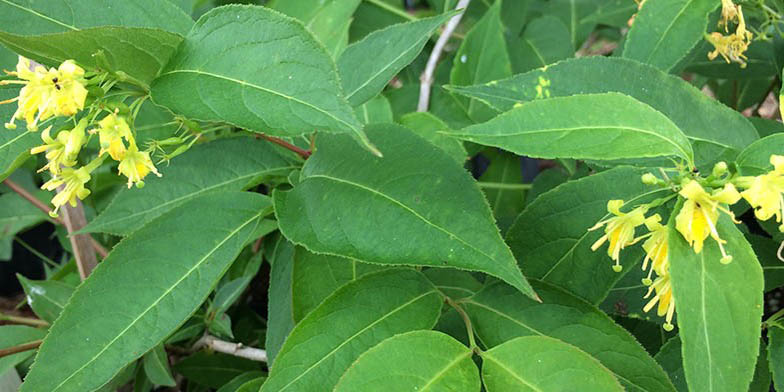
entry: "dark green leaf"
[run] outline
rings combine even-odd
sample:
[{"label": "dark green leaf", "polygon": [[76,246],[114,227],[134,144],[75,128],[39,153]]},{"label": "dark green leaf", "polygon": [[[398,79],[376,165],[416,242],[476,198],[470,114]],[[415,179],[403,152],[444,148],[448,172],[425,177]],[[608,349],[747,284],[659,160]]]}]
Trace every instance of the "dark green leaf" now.
[{"label": "dark green leaf", "polygon": [[239,375],[234,378],[219,388],[216,392],[237,392],[239,388],[248,382],[265,376],[265,374],[261,372],[257,371],[251,371]]},{"label": "dark green leaf", "polygon": [[74,287],[63,283],[51,280],[37,281],[27,279],[17,273],[17,277],[24,290],[27,297],[27,303],[31,307],[38,317],[50,323],[54,322],[60,314],[74,291]]},{"label": "dark green leaf", "polygon": [[210,353],[205,351],[201,351],[187,358],[186,358],[174,365],[174,370],[184,376],[189,380],[208,387],[217,389],[239,376],[245,374],[258,371],[260,367],[259,363],[239,357],[217,353]]},{"label": "dark green leaf", "polygon": [[172,377],[167,354],[163,345],[158,345],[146,354],[144,356],[142,361],[143,365],[144,373],[151,382],[156,385],[171,386],[175,386],[177,381]]},{"label": "dark green leaf", "polygon": [[684,372],[681,354],[682,348],[682,344],[680,338],[676,336],[668,340],[662,347],[655,357],[656,361],[660,364],[668,374],[671,380],[679,392],[688,392],[688,389]]},{"label": "dark green leaf", "polygon": [[270,281],[268,299],[267,332],[265,338],[265,346],[268,357],[268,363],[273,364],[285,340],[295,325],[293,313],[292,280],[295,246],[281,235],[267,258],[272,265],[270,275]]},{"label": "dark green leaf", "polygon": [[[526,72],[573,56],[575,51],[573,47],[570,33],[567,27],[557,18],[551,15],[547,15],[535,19],[528,23],[523,34],[520,38],[507,36],[507,42],[513,68],[516,74]],[[512,0],[516,2],[520,0]]]},{"label": "dark green leaf", "polygon": [[777,325],[769,327],[767,332],[768,340],[768,363],[769,361],[773,382],[777,390],[784,388],[784,329]]},{"label": "dark green leaf", "polygon": [[758,175],[772,170],[773,166],[770,162],[771,155],[780,155],[784,154],[784,133],[777,133],[763,138],[751,144],[738,155],[737,159],[737,163],[743,175]]}]

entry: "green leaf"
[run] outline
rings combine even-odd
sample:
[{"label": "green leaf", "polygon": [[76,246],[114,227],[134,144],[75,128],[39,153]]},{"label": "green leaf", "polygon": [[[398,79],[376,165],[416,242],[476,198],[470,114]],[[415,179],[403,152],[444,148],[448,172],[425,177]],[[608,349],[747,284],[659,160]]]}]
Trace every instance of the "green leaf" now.
[{"label": "green leaf", "polygon": [[20,391],[80,391],[96,389],[107,382],[124,367],[160,343],[180,326],[201,304],[237,255],[262,215],[270,210],[268,198],[257,194],[228,192],[204,196],[191,201],[152,222],[116,246],[109,255],[78,288],[56,322],[52,326]]},{"label": "green leaf", "polygon": [[231,5],[213,9],[200,18],[168,65],[152,85],[151,96],[155,102],[191,119],[225,122],[254,131],[279,136],[295,136],[315,131],[349,133],[368,147],[369,143],[358,120],[343,96],[334,63],[326,51],[299,22],[264,7]]},{"label": "green leaf", "polygon": [[768,328],[767,335],[769,340],[768,345],[768,357],[774,385],[777,391],[784,388],[784,329],[777,325],[775,325]]},{"label": "green leaf", "polygon": [[[25,126],[21,124],[17,124],[17,130],[0,129],[0,180],[4,180],[19,166],[30,157],[29,149],[41,143],[40,135],[34,132],[27,130]],[[5,123],[9,122],[17,107],[15,103],[9,104],[0,104],[0,122]],[[19,88],[13,88],[4,86],[0,86],[0,101],[13,98],[19,95]]]},{"label": "green leaf", "polygon": [[749,388],[749,392],[769,392],[771,387],[772,380],[771,373],[767,356],[768,356],[767,346],[766,346],[764,340],[760,342],[760,351],[757,360],[753,378]]},{"label": "green leaf", "polygon": [[567,28],[570,34],[570,41],[573,47],[579,48],[594,29],[596,24],[595,13],[600,2],[589,0],[553,0],[543,4],[543,14],[557,16]]},{"label": "green leaf", "polygon": [[738,156],[736,161],[743,175],[756,175],[763,174],[773,169],[773,165],[770,162],[771,155],[780,155],[784,154],[784,133],[776,133],[769,136],[762,138],[746,147]]},{"label": "green leaf", "polygon": [[670,339],[663,345],[658,353],[654,357],[661,365],[668,374],[671,380],[679,392],[688,392],[688,388],[686,382],[681,355],[682,345],[680,338],[676,336]]},{"label": "green leaf", "polygon": [[180,9],[168,1],[156,0],[143,0],[123,2],[108,0],[62,0],[58,2],[26,0],[0,0],[0,25],[5,32],[21,35],[33,35],[71,31],[102,26],[112,26],[154,28],[181,34],[186,34],[193,24],[193,20]]},{"label": "green leaf", "polygon": [[575,347],[555,339],[541,336],[526,336],[511,340],[481,354],[483,361],[482,378],[488,392],[518,391],[544,391],[571,390],[604,392],[609,391],[623,391],[622,387],[609,371],[596,360]]},{"label": "green leaf", "polygon": [[186,358],[174,365],[174,370],[184,376],[190,381],[212,388],[219,388],[241,375],[253,372],[257,372],[260,368],[259,362],[252,361],[247,359],[229,355],[204,351],[201,351],[187,358]]},{"label": "green leaf", "polygon": [[769,77],[778,75],[781,69],[775,62],[776,49],[772,41],[755,40],[744,54],[748,58],[744,61],[748,65],[743,69],[736,63],[728,63],[719,58],[711,60],[707,57],[707,53],[715,49],[707,40],[703,41],[696,45],[692,51],[693,59],[687,63],[686,71],[718,79],[734,79],[739,81],[744,79]]},{"label": "green leaf", "polygon": [[106,209],[84,228],[83,232],[103,232],[121,235],[129,235],[153,219],[187,201],[204,194],[246,189],[259,183],[267,176],[285,175],[297,166],[293,161],[280,155],[270,143],[245,137],[239,137],[219,140],[196,146],[184,154],[173,159],[169,167],[159,168],[164,177],[158,178],[150,176],[143,189],[124,189],[119,192]]},{"label": "green leaf", "polygon": [[428,268],[423,272],[428,279],[445,295],[455,300],[471,296],[482,289],[483,285],[468,272],[454,269],[440,268]]},{"label": "green leaf", "polygon": [[220,287],[217,291],[213,302],[210,307],[214,312],[224,312],[235,302],[247,287],[253,277],[254,276],[245,276],[230,281]]},{"label": "green leaf", "polygon": [[316,391],[331,390],[340,377],[363,352],[387,338],[400,333],[416,330],[432,328],[440,314],[442,298],[435,287],[419,272],[407,269],[395,269],[367,275],[340,288],[305,317],[294,329],[286,341],[270,371],[270,377],[260,391]]},{"label": "green leaf", "polygon": [[299,322],[311,311],[317,307],[320,303],[337,289],[347,283],[355,280],[364,274],[380,270],[380,266],[360,262],[339,257],[315,254],[302,247],[296,247],[294,255],[294,265],[292,275],[292,301],[294,321]]},{"label": "green leaf", "polygon": [[377,123],[389,123],[393,122],[393,114],[391,106],[388,99],[382,95],[378,95],[354,109],[357,116],[364,124]]},{"label": "green leaf", "polygon": [[717,102],[677,76],[667,74],[651,66],[627,59],[592,56],[562,62],[524,74],[486,84],[466,87],[450,86],[451,90],[483,101],[500,111],[511,110],[515,104],[537,99],[537,87],[542,79],[549,81],[549,86],[541,92],[549,92],[551,97],[560,97],[582,94],[617,92],[628,95],[659,111],[672,121],[692,142],[697,165],[710,171],[712,164],[721,160],[732,161],[738,152],[758,138],[756,130],[743,115]]},{"label": "green leaf", "polygon": [[[445,334],[433,331],[413,331],[386,339],[361,355],[341,378],[334,390],[336,392],[369,391],[435,391],[446,390],[470,392],[482,390],[478,370],[472,359],[472,350]],[[394,371],[390,372],[390,364],[394,364]]]},{"label": "green leaf", "polygon": [[535,19],[528,23],[523,34],[520,38],[507,36],[508,47],[511,60],[515,73],[523,73],[573,56],[575,51],[573,47],[570,33],[567,27],[557,17],[550,15],[546,15]]},{"label": "green leaf", "polygon": [[[500,14],[502,0],[498,0],[471,29],[466,35],[456,54],[450,77],[450,84],[461,86],[473,85],[507,77],[512,75],[511,61],[506,46]],[[492,111],[478,101],[465,102],[462,106],[467,106],[467,113],[471,118],[481,121],[485,121],[492,117]]]},{"label": "green leaf", "polygon": [[351,17],[362,0],[330,0],[332,1],[323,2],[314,15],[309,19],[303,21],[308,29],[326,48],[333,58],[337,58],[340,53],[348,46],[349,28],[352,21]]},{"label": "green leaf", "polygon": [[[18,325],[4,325],[0,327],[0,349],[8,348],[35,341],[44,338],[46,331],[41,329]],[[0,375],[2,375],[15,366],[33,355],[36,351],[28,350],[0,358]]]},{"label": "green leaf", "polygon": [[[777,254],[780,241],[758,235],[753,235],[747,234],[746,238],[751,245],[761,264],[763,271],[765,283],[765,292],[774,290],[784,285],[784,263],[778,259]],[[778,226],[778,224],[773,225]]]},{"label": "green leaf", "polygon": [[34,280],[29,280],[17,273],[17,277],[25,292],[27,299],[27,303],[33,310],[38,317],[50,323],[54,322],[60,314],[74,291],[74,287],[63,283],[51,280],[38,281]]},{"label": "green leaf", "polygon": [[9,241],[18,233],[36,225],[46,220],[48,216],[31,203],[15,193],[5,193],[0,196],[0,240],[6,239]]},{"label": "green leaf", "polygon": [[429,142],[438,147],[455,159],[461,165],[467,160],[467,153],[461,141],[449,136],[445,135],[441,132],[449,130],[449,126],[436,116],[428,112],[413,112],[403,115],[400,119],[400,124],[406,127]]},{"label": "green leaf", "polygon": [[517,267],[515,260],[498,233],[486,202],[470,175],[448,155],[404,128],[390,124],[368,126],[367,131],[384,152],[385,158],[375,157],[350,144],[346,137],[318,135],[318,149],[307,161],[302,171],[300,183],[289,192],[275,191],[273,197],[281,232],[290,240],[314,252],[341,256],[379,264],[451,267],[487,273],[505,280],[528,295],[536,296]]},{"label": "green leaf", "polygon": [[176,380],[172,377],[167,354],[163,345],[160,344],[143,356],[143,364],[144,372],[149,380],[155,385],[172,386],[176,385]]},{"label": "green leaf", "polygon": [[266,381],[266,377],[260,377],[249,381],[243,384],[238,388],[236,392],[258,392],[263,385]]},{"label": "green leaf", "polygon": [[[529,102],[500,115],[492,120],[448,133],[461,139],[481,144],[499,147],[517,154],[540,158],[565,158],[609,160],[613,159],[667,156],[678,156],[690,162],[694,159],[690,143],[683,133],[664,115],[647,105],[631,97],[616,93],[603,93],[554,98]],[[540,88],[546,89],[548,82],[540,82]]]},{"label": "green leaf", "polygon": [[[594,252],[589,247],[604,234],[602,229],[588,232],[595,223],[610,216],[606,208],[607,202],[615,198],[627,201],[624,210],[671,194],[670,190],[646,186],[638,179],[645,171],[627,167],[620,167],[565,183],[541,195],[528,205],[508,231],[506,239],[526,276],[542,280],[560,287],[595,304],[600,303],[622,275],[611,270],[612,261],[603,247]],[[641,260],[643,252],[638,246],[626,249],[621,260],[624,270],[628,271]]]},{"label": "green leaf", "polygon": [[[523,175],[520,157],[510,153],[498,150],[482,152],[490,159],[490,164],[479,179],[486,197],[490,204],[495,218],[502,233],[505,233],[525,206],[526,190],[519,188],[513,188],[516,186],[523,187]],[[511,187],[504,188],[505,184]]]},{"label": "green leaf", "polygon": [[674,219],[671,219],[669,241],[671,285],[677,312],[677,322],[683,346],[683,359],[685,374],[690,390],[719,391],[747,390],[753,374],[758,352],[763,296],[763,281],[762,270],[748,242],[728,217],[722,214],[715,226],[721,238],[727,242],[723,246],[733,257],[733,261],[726,265],[719,262],[723,256],[715,240],[708,238],[701,253],[697,255],[674,227]]},{"label": "green leaf", "polygon": [[538,303],[523,296],[507,285],[498,282],[487,286],[472,297],[460,301],[470,315],[477,334],[481,341],[489,347],[496,347],[519,336],[546,336],[578,348],[598,361],[616,377],[630,391],[674,391],[674,388],[663,371],[631,334],[615,323],[605,314],[595,307],[552,286],[536,282],[534,286],[544,302]]},{"label": "green leaf", "polygon": [[623,50],[622,56],[652,65],[664,71],[670,71],[690,52],[693,47],[703,39],[707,27],[709,14],[718,7],[720,3],[710,0],[653,0],[640,9],[626,38]]},{"label": "green leaf", "polygon": [[443,23],[454,14],[448,13],[412,22],[393,25],[381,30],[375,31],[360,41],[349,45],[337,61],[344,91],[349,102],[353,106],[358,106],[378,94],[394,76],[415,59],[428,41],[431,34]]},{"label": "green leaf", "polygon": [[265,373],[258,371],[252,371],[250,372],[244,373],[237,376],[219,388],[216,392],[237,392],[239,388],[248,382],[265,376]]},{"label": "green leaf", "polygon": [[107,67],[114,72],[121,71],[128,75],[132,80],[146,88],[172,56],[183,39],[180,35],[157,29],[130,27],[97,27],[88,29],[30,36],[12,34],[0,31],[0,42],[21,55],[51,66],[56,66],[66,60],[71,59],[88,70],[100,70]]},{"label": "green leaf", "polygon": [[268,257],[272,265],[270,273],[270,280],[268,296],[267,332],[265,338],[265,347],[267,351],[269,365],[274,365],[277,356],[286,338],[294,327],[295,323],[293,312],[292,284],[295,246],[280,235]]}]

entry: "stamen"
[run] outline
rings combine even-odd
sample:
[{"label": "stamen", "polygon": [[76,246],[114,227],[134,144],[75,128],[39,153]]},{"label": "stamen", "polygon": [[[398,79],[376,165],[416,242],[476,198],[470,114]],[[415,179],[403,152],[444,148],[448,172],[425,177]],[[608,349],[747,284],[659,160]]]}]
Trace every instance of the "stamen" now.
[{"label": "stamen", "polygon": [[0,100],[0,104],[5,104],[14,102],[20,99],[18,98],[20,97],[15,97],[7,100],[1,101]]}]

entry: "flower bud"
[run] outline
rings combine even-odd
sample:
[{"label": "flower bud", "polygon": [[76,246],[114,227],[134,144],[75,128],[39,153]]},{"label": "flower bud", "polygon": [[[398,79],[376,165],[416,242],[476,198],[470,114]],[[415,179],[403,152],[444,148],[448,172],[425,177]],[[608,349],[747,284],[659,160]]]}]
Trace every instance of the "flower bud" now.
[{"label": "flower bud", "polygon": [[651,173],[644,173],[641,178],[643,183],[644,184],[649,185],[653,185],[657,183],[658,182],[658,178]]},{"label": "flower bud", "polygon": [[726,173],[728,169],[726,162],[722,161],[720,161],[714,165],[712,172],[712,176],[716,177],[720,177]]}]

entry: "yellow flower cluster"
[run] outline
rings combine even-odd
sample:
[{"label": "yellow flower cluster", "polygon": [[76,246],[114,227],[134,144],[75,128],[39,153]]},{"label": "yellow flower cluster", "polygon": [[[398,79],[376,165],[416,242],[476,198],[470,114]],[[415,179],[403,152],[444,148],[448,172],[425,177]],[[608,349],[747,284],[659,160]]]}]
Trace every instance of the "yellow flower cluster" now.
[{"label": "yellow flower cluster", "polygon": [[769,219],[775,216],[780,231],[784,232],[784,223],[782,223],[782,217],[784,214],[784,156],[776,155],[770,156],[770,162],[774,169],[765,174],[754,177],[739,177],[735,182],[740,186],[747,188],[745,191],[741,192],[741,196],[754,208],[757,219],[764,221]]},{"label": "yellow flower cluster", "polygon": [[[84,199],[91,192],[84,186],[91,178],[90,173],[104,161],[106,154],[119,163],[118,172],[128,178],[128,187],[134,184],[140,187],[144,185],[142,180],[151,172],[160,175],[151,160],[148,152],[139,151],[133,134],[126,118],[115,112],[107,115],[97,123],[97,127],[86,131],[91,124],[87,118],[95,118],[101,109],[97,109],[78,121],[73,128],[60,130],[55,137],[51,137],[51,126],[46,128],[41,135],[44,144],[31,149],[31,154],[46,153],[47,164],[38,171],[48,170],[52,175],[52,179],[43,185],[41,189],[52,190],[59,189],[59,193],[51,200],[55,207],[52,214],[56,215],[59,208],[67,203],[75,207],[77,198]],[[29,130],[35,130],[39,122],[55,116],[73,116],[83,110],[88,93],[86,86],[85,71],[71,60],[64,61],[57,69],[44,67],[20,56],[15,72],[6,72],[20,79],[0,81],[0,85],[23,84],[18,97],[0,102],[0,104],[18,102],[18,108],[6,126],[9,130],[16,128],[15,119],[24,119]],[[76,168],[79,153],[88,140],[88,135],[99,134],[100,149],[99,157],[81,168]]]},{"label": "yellow flower cluster", "polygon": [[725,35],[719,32],[714,32],[706,36],[706,40],[714,46],[714,50],[708,53],[708,58],[712,60],[721,55],[727,63],[734,62],[739,63],[741,68],[745,68],[747,58],[744,54],[752,40],[754,34],[747,30],[741,6],[736,5],[730,0],[722,0],[722,17],[719,22],[719,26],[724,27],[725,33],[728,32],[728,25],[732,22],[738,25],[734,34]]}]

